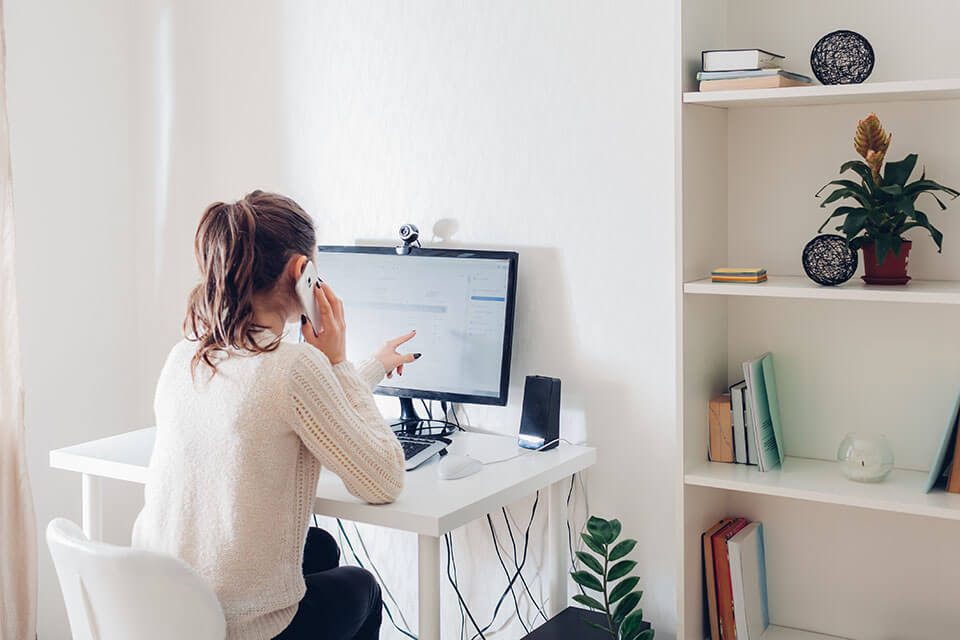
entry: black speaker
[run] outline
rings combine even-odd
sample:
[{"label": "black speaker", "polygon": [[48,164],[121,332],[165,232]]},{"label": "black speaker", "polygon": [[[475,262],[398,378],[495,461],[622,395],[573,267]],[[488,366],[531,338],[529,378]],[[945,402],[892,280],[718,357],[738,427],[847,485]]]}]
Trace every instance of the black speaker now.
[{"label": "black speaker", "polygon": [[[543,376],[526,376],[518,444],[523,448],[548,450],[558,446],[559,429],[561,379]],[[545,443],[552,443],[545,447]]]}]

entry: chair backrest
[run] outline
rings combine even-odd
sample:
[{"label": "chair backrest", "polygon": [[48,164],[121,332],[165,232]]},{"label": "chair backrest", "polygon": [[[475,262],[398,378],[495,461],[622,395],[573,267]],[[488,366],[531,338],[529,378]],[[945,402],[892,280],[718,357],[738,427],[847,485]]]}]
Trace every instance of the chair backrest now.
[{"label": "chair backrest", "polygon": [[215,594],[199,575],[182,560],[169,555],[89,541],[76,523],[58,517],[49,523],[46,533],[47,542],[52,555],[63,595],[74,640],[223,640],[226,636],[224,615]]}]

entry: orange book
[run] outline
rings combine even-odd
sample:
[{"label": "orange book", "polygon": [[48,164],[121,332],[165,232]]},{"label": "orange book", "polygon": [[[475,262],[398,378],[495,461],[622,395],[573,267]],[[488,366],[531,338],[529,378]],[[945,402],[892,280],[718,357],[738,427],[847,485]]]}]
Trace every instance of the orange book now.
[{"label": "orange book", "polygon": [[777,75],[759,77],[722,79],[701,81],[699,85],[699,91],[704,92],[726,90],[757,89],[790,87],[799,86],[811,86],[810,82],[803,82],[790,78]]},{"label": "orange book", "polygon": [[954,447],[952,466],[948,478],[946,489],[947,492],[956,493],[960,493],[960,428],[957,428],[957,435]]},{"label": "orange book", "polygon": [[720,640],[736,640],[736,628],[734,616],[731,574],[730,570],[727,541],[750,522],[744,518],[736,518],[733,522],[714,534],[712,538],[716,579],[717,600],[720,634]]},{"label": "orange book", "polygon": [[734,459],[734,449],[730,395],[726,394],[714,398],[709,402],[708,439],[710,461],[733,463]]},{"label": "orange book", "polygon": [[720,521],[702,534],[702,541],[704,560],[704,567],[711,640],[720,640],[719,622],[716,583],[716,578],[712,540],[715,534],[734,521],[728,518]]}]

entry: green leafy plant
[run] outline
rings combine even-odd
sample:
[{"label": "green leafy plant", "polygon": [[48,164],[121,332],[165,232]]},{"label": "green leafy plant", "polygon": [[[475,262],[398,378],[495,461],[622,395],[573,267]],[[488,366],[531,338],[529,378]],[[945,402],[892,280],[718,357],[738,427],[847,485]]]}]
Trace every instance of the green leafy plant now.
[{"label": "green leafy plant", "polygon": [[584,593],[573,596],[575,601],[587,607],[605,613],[607,620],[607,627],[586,621],[589,625],[607,632],[616,640],[653,640],[654,629],[641,630],[643,619],[642,609],[637,608],[643,592],[634,590],[639,581],[639,577],[627,575],[638,565],[636,561],[623,559],[636,547],[636,540],[630,539],[617,540],[621,532],[621,523],[617,520],[608,521],[597,517],[589,517],[587,524],[587,531],[581,534],[582,540],[593,553],[578,551],[575,556],[590,570],[578,570],[571,573],[572,577],[582,588],[602,594],[603,602]]},{"label": "green leafy plant", "polygon": [[821,208],[841,200],[852,199],[856,206],[838,206],[821,226],[820,231],[834,218],[844,218],[836,229],[845,235],[848,245],[855,250],[870,242],[875,242],[878,263],[882,265],[890,250],[899,257],[904,232],[916,227],[927,229],[938,248],[942,252],[943,234],[931,224],[927,215],[916,208],[916,200],[924,193],[929,194],[943,211],[947,207],[934,192],[944,193],[955,199],[960,192],[926,178],[924,170],[919,180],[907,183],[917,163],[917,154],[910,154],[900,161],[883,163],[893,135],[886,133],[876,115],[872,113],[859,122],[854,140],[855,150],[865,159],[845,162],[840,168],[840,174],[851,170],[859,176],[859,181],[841,179],[831,181],[817,192],[816,198],[828,187],[837,186],[821,203]]}]

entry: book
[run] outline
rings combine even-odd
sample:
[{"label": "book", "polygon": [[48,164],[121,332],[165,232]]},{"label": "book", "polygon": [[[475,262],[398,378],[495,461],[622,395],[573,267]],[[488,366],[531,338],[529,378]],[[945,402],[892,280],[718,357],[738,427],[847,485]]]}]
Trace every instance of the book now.
[{"label": "book", "polygon": [[736,518],[735,520],[712,536],[713,551],[716,579],[717,601],[720,635],[721,640],[735,640],[736,634],[733,606],[731,577],[727,541],[747,525],[748,521],[744,518]]},{"label": "book", "polygon": [[761,89],[810,86],[810,80],[799,79],[787,76],[782,74],[758,77],[726,79],[704,80],[699,83],[699,92],[738,90]]},{"label": "book", "polygon": [[[749,465],[759,465],[759,457],[755,424],[752,418],[752,411],[750,407],[750,403],[746,400],[746,390],[744,390],[744,419],[746,427],[747,455]],[[747,384],[744,381],[744,386]]]},{"label": "book", "polygon": [[773,357],[771,353],[766,353],[758,359],[742,363],[747,387],[746,398],[751,410],[751,418],[756,434],[756,442],[758,453],[758,467],[760,471],[768,471],[779,466],[783,460],[782,431]]},{"label": "book", "polygon": [[707,605],[711,640],[720,640],[718,605],[717,607],[716,575],[714,561],[712,540],[714,535],[734,520],[727,518],[720,521],[701,535],[704,560],[704,574],[707,597]]},{"label": "book", "polygon": [[701,56],[702,70],[707,71],[722,71],[748,69],[759,69],[779,66],[784,56],[760,49],[730,49],[726,50],[708,50],[702,51]]},{"label": "book", "polygon": [[734,459],[736,463],[747,464],[746,430],[744,419],[744,402],[743,391],[745,387],[745,383],[741,381],[730,387],[729,391],[731,402],[732,425],[734,445]]},{"label": "book", "polygon": [[793,73],[779,68],[772,69],[753,70],[735,71],[713,72],[702,71],[697,73],[697,81],[709,81],[741,79],[767,78],[779,76],[807,84],[811,84],[813,82],[811,78],[802,74]]},{"label": "book", "polygon": [[737,640],[759,640],[769,624],[769,617],[766,582],[765,559],[762,522],[750,522],[727,542],[730,566],[733,600],[734,617]]},{"label": "book", "polygon": [[729,395],[725,394],[714,398],[709,402],[709,433],[708,446],[709,460],[717,462],[734,462],[734,450]]},{"label": "book", "polygon": [[949,470],[952,462],[954,468],[958,467],[955,461],[956,455],[956,443],[958,428],[958,418],[960,418],[960,392],[959,390],[933,463],[930,470],[925,488],[925,493],[929,493]]},{"label": "book", "polygon": [[767,280],[767,274],[766,269],[758,268],[733,268],[726,267],[715,269],[711,271],[711,280],[714,282],[761,282]]},{"label": "book", "polygon": [[960,452],[960,430],[958,430],[957,437],[954,445],[953,456],[953,464],[947,479],[946,491],[952,493],[960,493],[960,461]]}]

